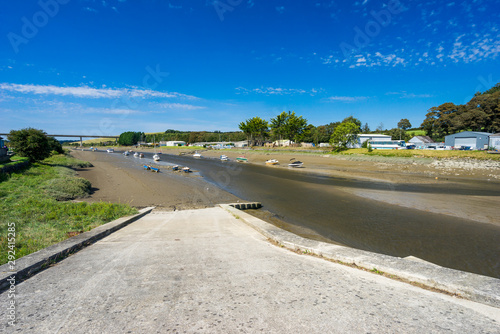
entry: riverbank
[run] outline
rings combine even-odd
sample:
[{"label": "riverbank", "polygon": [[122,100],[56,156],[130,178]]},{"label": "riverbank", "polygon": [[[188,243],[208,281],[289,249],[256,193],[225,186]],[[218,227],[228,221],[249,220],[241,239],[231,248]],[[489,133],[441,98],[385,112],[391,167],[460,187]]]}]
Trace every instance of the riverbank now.
[{"label": "riverbank", "polygon": [[90,181],[94,187],[91,196],[83,200],[90,202],[107,201],[115,203],[124,203],[139,208],[153,206],[161,210],[182,210],[212,207],[220,203],[229,203],[239,201],[237,197],[199,180],[199,173],[190,173],[174,172],[168,173],[162,168],[162,173],[153,173],[144,169],[141,164],[132,158],[128,160],[135,163],[128,163],[124,161],[117,162],[115,158],[116,154],[108,154],[100,152],[96,152],[73,150],[72,155],[79,159],[90,161],[94,166],[90,168],[77,169],[78,175]]},{"label": "riverbank", "polygon": [[75,172],[69,167],[78,166],[91,166],[87,163],[64,155],[55,155],[41,162],[25,166],[23,170],[14,172],[9,175],[4,174],[0,183],[0,264],[32,253],[77,234],[90,230],[100,225],[120,217],[136,213],[135,209],[128,206],[103,202],[90,204],[71,201],[88,195],[90,185],[87,180],[76,177]]}]

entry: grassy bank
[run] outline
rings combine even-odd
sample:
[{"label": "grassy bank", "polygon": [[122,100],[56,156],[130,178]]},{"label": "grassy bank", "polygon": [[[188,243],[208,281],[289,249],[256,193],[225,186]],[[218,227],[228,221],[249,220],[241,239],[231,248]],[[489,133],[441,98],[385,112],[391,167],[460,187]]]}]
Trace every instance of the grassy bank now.
[{"label": "grassy bank", "polygon": [[489,154],[484,151],[467,151],[445,150],[374,150],[368,153],[368,149],[361,148],[359,149],[351,149],[338,153],[344,155],[359,154],[377,156],[397,157],[420,158],[436,158],[440,159],[445,158],[469,158],[481,160],[500,160],[500,155],[496,154]]},{"label": "grassy bank", "polygon": [[57,155],[49,158],[40,163],[34,163],[23,171],[12,173],[9,177],[4,176],[0,184],[0,264],[7,263],[8,247],[8,225],[15,224],[16,233],[15,238],[16,259],[66,239],[71,235],[86,231],[123,216],[131,215],[137,213],[136,209],[126,205],[107,203],[101,203],[69,202],[68,200],[89,196],[91,185],[86,179],[76,177],[75,173],[70,167],[86,167],[91,164],[63,155]]}]

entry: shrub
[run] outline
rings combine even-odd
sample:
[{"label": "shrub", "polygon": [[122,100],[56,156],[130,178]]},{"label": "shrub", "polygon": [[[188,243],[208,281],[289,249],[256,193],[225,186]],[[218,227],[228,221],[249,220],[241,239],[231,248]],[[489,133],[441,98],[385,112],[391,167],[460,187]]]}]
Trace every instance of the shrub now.
[{"label": "shrub", "polygon": [[87,180],[83,178],[75,177],[66,177],[62,178],[57,178],[46,181],[42,187],[47,195],[59,201],[69,200],[71,199],[88,197],[91,187],[91,183]]},{"label": "shrub", "polygon": [[9,144],[19,156],[26,157],[33,162],[42,160],[50,156],[51,148],[49,142],[49,140],[44,131],[32,128],[25,128],[27,129],[15,130],[10,131],[8,136]]}]

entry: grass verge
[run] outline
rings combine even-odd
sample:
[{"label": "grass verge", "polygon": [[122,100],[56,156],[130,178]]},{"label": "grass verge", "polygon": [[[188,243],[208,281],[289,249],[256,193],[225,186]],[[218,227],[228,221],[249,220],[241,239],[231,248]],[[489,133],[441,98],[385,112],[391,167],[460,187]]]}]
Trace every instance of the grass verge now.
[{"label": "grass verge", "polygon": [[66,200],[88,196],[90,189],[90,183],[85,179],[76,177],[74,170],[64,166],[79,167],[85,167],[91,164],[64,155],[55,155],[39,163],[35,163],[25,170],[11,174],[0,182],[0,264],[6,263],[8,254],[8,236],[8,227],[15,225],[15,251],[16,259],[24,256],[66,239],[70,236],[90,230],[98,226],[124,216],[136,214],[137,210],[127,205],[107,203],[70,202]]},{"label": "grass verge", "polygon": [[435,158],[439,159],[446,158],[468,158],[482,160],[500,160],[500,155],[496,154],[489,154],[484,151],[469,151],[447,150],[374,150],[370,152],[365,148],[360,148],[358,149],[349,149],[337,154],[346,155],[359,154],[371,156],[401,157],[414,158]]}]

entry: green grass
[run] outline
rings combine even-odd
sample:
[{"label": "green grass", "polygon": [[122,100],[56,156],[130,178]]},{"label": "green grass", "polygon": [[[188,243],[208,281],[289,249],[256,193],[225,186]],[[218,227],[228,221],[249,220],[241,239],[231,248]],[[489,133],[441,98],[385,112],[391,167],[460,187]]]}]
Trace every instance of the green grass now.
[{"label": "green grass", "polygon": [[426,136],[426,134],[424,130],[410,130],[406,132],[413,137],[414,136]]},{"label": "green grass", "polygon": [[349,149],[336,154],[346,155],[359,154],[371,156],[401,157],[414,158],[435,158],[439,159],[446,158],[469,158],[481,160],[500,160],[500,155],[489,154],[484,151],[469,151],[447,150],[378,150],[374,150],[368,153],[368,149],[362,148],[358,149]]},{"label": "green grass", "polygon": [[8,254],[8,232],[8,225],[15,224],[16,233],[15,238],[16,259],[68,238],[68,232],[77,232],[88,231],[98,226],[123,216],[135,214],[137,210],[127,205],[107,203],[68,202],[63,200],[88,196],[90,189],[90,184],[87,180],[76,177],[74,171],[66,166],[82,165],[84,162],[63,155],[52,157],[40,163],[35,163],[25,170],[6,177],[0,183],[0,264],[6,263]]}]

